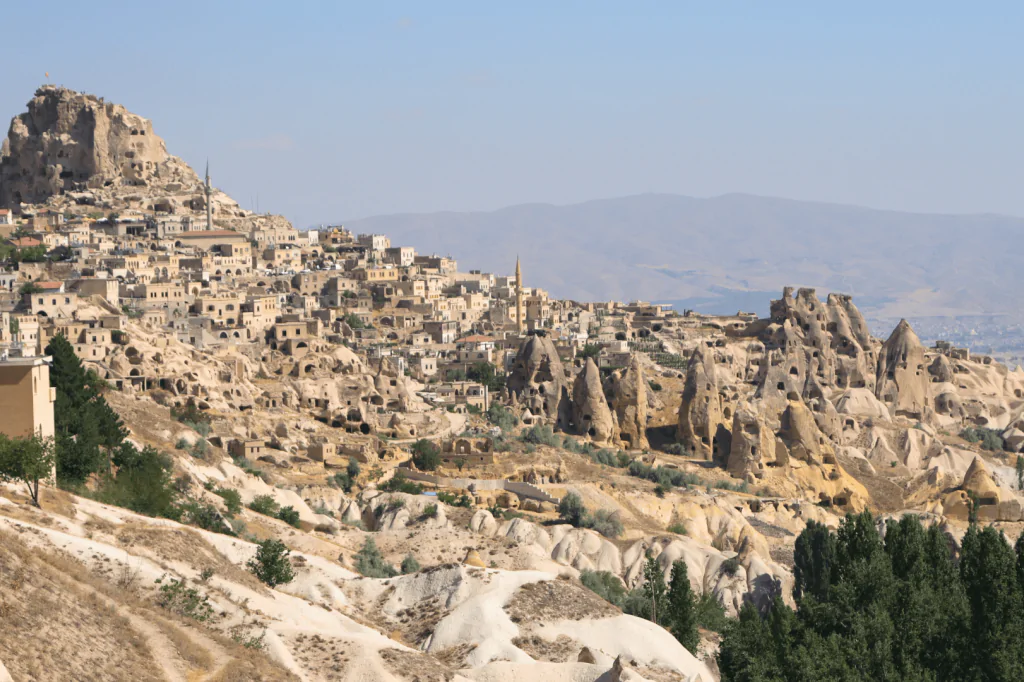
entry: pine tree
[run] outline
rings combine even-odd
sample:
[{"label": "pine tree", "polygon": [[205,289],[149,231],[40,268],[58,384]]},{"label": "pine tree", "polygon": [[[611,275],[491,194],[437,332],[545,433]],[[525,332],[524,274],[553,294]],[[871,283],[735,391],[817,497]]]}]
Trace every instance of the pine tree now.
[{"label": "pine tree", "polygon": [[688,578],[688,572],[686,563],[680,559],[673,563],[666,601],[666,620],[674,637],[690,652],[696,654],[699,646],[699,637],[696,619],[695,604],[696,600]]},{"label": "pine tree", "polygon": [[87,372],[71,345],[63,335],[57,334],[48,345],[45,352],[53,358],[50,373],[50,385],[57,390],[54,407],[58,479],[71,483],[82,483],[91,474],[110,468],[109,453],[120,446],[127,434],[122,422],[100,394],[102,381],[92,372]]}]

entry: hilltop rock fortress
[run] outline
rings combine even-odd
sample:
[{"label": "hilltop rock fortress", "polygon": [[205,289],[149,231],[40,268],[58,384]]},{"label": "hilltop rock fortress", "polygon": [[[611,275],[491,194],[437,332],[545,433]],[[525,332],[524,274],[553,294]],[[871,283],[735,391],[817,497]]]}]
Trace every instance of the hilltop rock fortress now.
[{"label": "hilltop rock fortress", "polygon": [[[13,118],[0,152],[0,206],[15,208],[25,205],[45,205],[53,209],[85,214],[96,208],[170,214],[198,212],[203,220],[207,195],[201,179],[194,170],[179,158],[168,153],[164,142],[154,131],[151,121],[128,111],[125,107],[94,96],[51,85],[39,88],[28,103],[26,112]],[[246,230],[254,224],[288,224],[281,216],[257,216],[240,208],[236,202],[219,190],[210,188],[211,213],[216,227]]]},{"label": "hilltop rock fortress", "polygon": [[[529,263],[509,274],[485,273],[374,234],[354,235],[341,225],[300,234],[284,218],[249,214],[169,153],[147,120],[97,98],[46,85],[13,121],[0,165],[0,231],[24,257],[6,264],[0,302],[0,372],[36,372],[41,382],[0,381],[3,403],[32,405],[32,432],[50,418],[44,354],[58,333],[105,386],[103,397],[124,421],[129,443],[166,453],[169,470],[148,482],[180,507],[156,519],[96,500],[124,501],[131,490],[106,488],[121,472],[101,449],[84,487],[94,499],[44,486],[39,509],[15,482],[0,483],[0,574],[19,578],[0,581],[0,677],[38,678],[37,633],[69,644],[47,652],[47,674],[55,679],[120,678],[492,682],[715,680],[716,633],[701,631],[702,650],[688,652],[664,627],[632,614],[642,593],[612,605],[583,584],[641,590],[649,557],[670,579],[674,562],[683,561],[694,593],[712,596],[730,617],[746,603],[792,600],[794,540],[811,520],[835,528],[844,514],[869,508],[884,521],[910,511],[941,527],[955,546],[972,516],[1016,534],[1024,517],[1015,459],[1024,447],[1024,371],[940,342],[927,347],[904,321],[883,339],[874,337],[849,296],[786,288],[763,320],[754,315],[708,316],[652,304],[559,300],[528,284]],[[260,542],[270,537],[288,546],[294,579],[270,587],[246,569]],[[212,616],[198,623],[171,596],[186,588],[211,604]],[[559,517],[558,506],[570,493],[578,496],[587,513]],[[76,425],[76,448],[95,435]]]}]

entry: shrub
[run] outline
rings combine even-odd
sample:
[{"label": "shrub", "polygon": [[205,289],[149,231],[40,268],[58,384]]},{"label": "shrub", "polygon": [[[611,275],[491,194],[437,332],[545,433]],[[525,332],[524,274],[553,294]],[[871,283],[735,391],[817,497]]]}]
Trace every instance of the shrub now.
[{"label": "shrub", "polygon": [[395,476],[379,486],[379,489],[386,492],[400,492],[412,495],[418,495],[422,493],[422,486],[410,481],[400,474],[396,474]]},{"label": "shrub", "polygon": [[735,557],[732,557],[727,559],[722,563],[721,568],[722,573],[730,577],[734,577],[740,568],[739,560]]},{"label": "shrub", "polygon": [[606,537],[614,539],[621,536],[624,531],[623,525],[617,513],[610,510],[600,509],[595,512],[592,517],[588,519],[588,526]]},{"label": "shrub", "polygon": [[749,493],[749,484],[745,481],[734,483],[727,480],[719,480],[714,485],[715,488],[725,490],[744,493]]},{"label": "shrub", "polygon": [[160,606],[176,614],[201,622],[207,622],[213,614],[213,610],[209,603],[209,598],[194,588],[189,587],[180,579],[172,579],[167,582],[163,582],[164,575],[155,582],[161,583],[157,602]]},{"label": "shrub", "polygon": [[685,526],[678,522],[676,522],[668,526],[667,530],[668,532],[680,535],[687,535],[687,531]]},{"label": "shrub", "polygon": [[181,522],[196,526],[202,529],[227,535],[234,535],[231,527],[226,524],[219,511],[211,504],[191,500],[181,506]]},{"label": "shrub", "polygon": [[237,490],[229,488],[216,488],[213,492],[224,500],[226,510],[229,515],[234,515],[239,514],[242,510],[242,502],[240,494]]},{"label": "shrub", "polygon": [[578,494],[569,491],[561,500],[558,507],[559,517],[565,522],[575,527],[582,527],[586,518],[587,512],[582,500]]},{"label": "shrub", "polygon": [[559,439],[553,432],[550,426],[546,425],[535,425],[523,431],[519,438],[525,443],[539,445],[546,445],[552,447],[558,447],[562,443]]},{"label": "shrub", "polygon": [[515,428],[518,424],[518,418],[510,411],[498,403],[493,403],[488,409],[486,413],[486,417],[489,422],[503,431],[509,431]]},{"label": "shrub", "polygon": [[960,436],[965,440],[972,443],[978,443],[984,449],[992,451],[1000,451],[1004,449],[1004,442],[999,432],[993,429],[981,427],[967,427],[961,432]]},{"label": "shrub", "polygon": [[440,502],[451,506],[469,508],[472,506],[472,501],[465,493],[461,494],[456,498],[455,493],[443,492],[439,492],[437,497]]},{"label": "shrub", "polygon": [[411,448],[413,464],[419,469],[423,471],[432,471],[438,468],[441,463],[441,452],[439,447],[434,443],[425,439],[420,439],[415,442]]},{"label": "shrub", "polygon": [[661,384],[657,382],[653,381],[649,381],[649,385],[652,391],[659,392],[663,390],[663,388]]},{"label": "shrub", "polygon": [[270,538],[259,543],[256,554],[247,564],[248,569],[260,580],[272,588],[280,584],[291,582],[294,578],[289,557],[290,552],[282,542],[276,539]]},{"label": "shrub", "polygon": [[201,459],[205,458],[206,454],[208,453],[209,445],[208,441],[203,438],[199,438],[193,445],[190,451],[191,455],[196,458]]},{"label": "shrub", "polygon": [[390,565],[385,562],[372,537],[368,537],[360,550],[355,556],[355,567],[358,572],[364,576],[372,578],[387,578],[394,577],[396,573],[395,569]]},{"label": "shrub", "polygon": [[190,447],[188,440],[184,438],[180,438],[175,445],[176,450],[188,450]]},{"label": "shrub", "polygon": [[437,518],[438,509],[436,504],[430,504],[425,507],[422,516],[425,518]]},{"label": "shrub", "polygon": [[291,506],[287,506],[280,509],[276,515],[276,518],[296,528],[301,528],[300,513]]},{"label": "shrub", "polygon": [[670,489],[674,487],[688,487],[692,485],[701,485],[703,482],[699,476],[678,470],[659,466],[652,467],[638,460],[633,460],[628,464],[627,473],[632,476],[649,480],[666,489]]},{"label": "shrub", "polygon": [[275,517],[281,508],[271,495],[258,495],[250,502],[249,507],[252,511],[268,516]]},{"label": "shrub", "polygon": [[612,604],[621,607],[627,594],[624,585],[618,576],[608,571],[595,571],[584,569],[580,575],[580,580],[583,585]]},{"label": "shrub", "polygon": [[210,418],[208,415],[198,408],[194,398],[189,397],[184,406],[171,408],[171,417],[195,429],[195,425],[202,423],[209,424]]},{"label": "shrub", "polygon": [[421,570],[421,566],[414,556],[410,553],[402,561],[400,569],[402,574],[408,574],[415,573]]}]

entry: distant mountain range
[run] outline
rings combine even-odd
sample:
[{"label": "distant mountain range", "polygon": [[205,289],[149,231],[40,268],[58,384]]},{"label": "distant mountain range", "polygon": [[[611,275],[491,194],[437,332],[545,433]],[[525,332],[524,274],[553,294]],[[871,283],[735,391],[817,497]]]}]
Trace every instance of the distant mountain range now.
[{"label": "distant mountain range", "polygon": [[648,194],[568,205],[524,204],[489,212],[402,214],[371,217],[345,223],[354,232],[384,232],[397,243],[456,257],[463,269],[470,267],[498,273],[513,273],[516,254],[522,258],[525,283],[547,289],[552,296],[580,300],[656,300],[713,313],[725,313],[743,309],[763,313],[785,285],[817,287],[819,295],[834,291],[853,294],[858,305],[871,317],[916,317],[1003,314],[1024,318],[1022,247],[1024,243],[1024,218],[990,215],[940,215],[909,213],[736,194],[704,199],[673,195]]}]

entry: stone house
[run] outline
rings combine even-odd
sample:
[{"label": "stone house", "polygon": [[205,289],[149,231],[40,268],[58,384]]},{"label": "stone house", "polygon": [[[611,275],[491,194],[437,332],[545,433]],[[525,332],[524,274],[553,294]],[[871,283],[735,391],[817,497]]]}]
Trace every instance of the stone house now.
[{"label": "stone house", "polygon": [[264,452],[266,445],[265,440],[254,439],[240,440],[236,439],[229,442],[228,449],[230,455],[235,458],[250,460],[258,459]]},{"label": "stone house", "polygon": [[415,249],[412,247],[395,247],[385,249],[383,262],[404,267],[412,266],[415,261]]},{"label": "stone house", "polygon": [[451,321],[437,320],[431,320],[423,322],[423,329],[424,333],[429,334],[433,342],[439,344],[453,344],[457,336],[458,328],[456,323]]},{"label": "stone house", "polygon": [[390,239],[387,236],[379,234],[359,234],[357,238],[357,243],[367,248],[372,251],[385,251],[391,247]]},{"label": "stone house", "polygon": [[440,385],[436,389],[437,398],[442,404],[458,406],[470,405],[485,412],[489,407],[489,395],[486,387],[476,382],[466,381],[458,381]]},{"label": "stone house", "polygon": [[6,358],[0,362],[0,432],[11,437],[21,437],[37,434],[45,438],[53,437],[55,433],[53,404],[56,397],[56,390],[49,385],[49,363],[44,358]]},{"label": "stone house", "polygon": [[[29,301],[31,313],[36,316],[54,319],[61,318],[70,318],[75,315],[78,305],[78,294],[63,291],[63,283],[59,283],[59,288],[43,286],[44,291],[39,293],[24,296]],[[40,283],[40,285],[51,285],[55,283]]]}]

